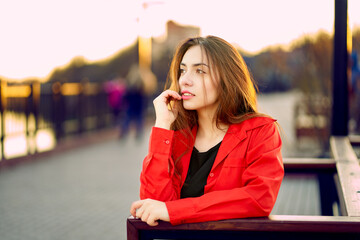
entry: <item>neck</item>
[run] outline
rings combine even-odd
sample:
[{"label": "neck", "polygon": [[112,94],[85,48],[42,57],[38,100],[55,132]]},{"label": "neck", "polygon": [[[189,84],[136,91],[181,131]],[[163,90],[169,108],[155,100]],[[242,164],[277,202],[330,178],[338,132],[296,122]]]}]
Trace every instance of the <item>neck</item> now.
[{"label": "neck", "polygon": [[223,136],[228,128],[228,126],[224,124],[220,124],[220,129],[216,126],[215,113],[214,114],[210,114],[209,112],[202,111],[198,111],[198,126],[197,137],[201,137],[205,138],[210,139],[218,138],[220,136],[218,135]]}]

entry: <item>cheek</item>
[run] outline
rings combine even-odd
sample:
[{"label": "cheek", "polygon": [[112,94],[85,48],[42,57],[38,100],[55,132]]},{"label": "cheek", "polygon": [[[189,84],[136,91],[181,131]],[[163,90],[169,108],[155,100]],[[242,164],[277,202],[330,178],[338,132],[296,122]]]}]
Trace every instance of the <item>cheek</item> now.
[{"label": "cheek", "polygon": [[209,87],[206,91],[207,91],[208,101],[210,102],[214,102],[218,100],[218,97],[219,95],[217,87],[213,86]]}]

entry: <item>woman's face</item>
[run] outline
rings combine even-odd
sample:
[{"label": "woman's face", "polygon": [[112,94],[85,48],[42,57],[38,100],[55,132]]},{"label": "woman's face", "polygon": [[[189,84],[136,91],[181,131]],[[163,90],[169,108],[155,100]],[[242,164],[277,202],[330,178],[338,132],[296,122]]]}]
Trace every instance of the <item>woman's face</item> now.
[{"label": "woman's face", "polygon": [[218,105],[218,91],[217,86],[218,81],[213,77],[217,76],[213,69],[210,68],[209,62],[204,51],[202,51],[201,47],[198,45],[192,47],[188,49],[183,58],[180,65],[180,76],[179,80],[180,90],[183,101],[183,107],[187,110],[194,110],[201,111],[205,110],[214,113]]}]

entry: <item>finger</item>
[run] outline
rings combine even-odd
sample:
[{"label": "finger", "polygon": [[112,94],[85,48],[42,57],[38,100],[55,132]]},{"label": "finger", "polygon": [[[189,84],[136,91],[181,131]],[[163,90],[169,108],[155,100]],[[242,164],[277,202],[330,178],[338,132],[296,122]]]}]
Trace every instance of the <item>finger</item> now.
[{"label": "finger", "polygon": [[176,92],[172,90],[167,90],[164,92],[165,96],[168,100],[172,98],[179,100],[181,100],[182,99],[179,93]]},{"label": "finger", "polygon": [[144,203],[145,200],[140,200],[133,202],[131,208],[133,208],[137,209],[141,207]]},{"label": "finger", "polygon": [[157,226],[159,224],[157,220],[157,219],[152,216],[151,216],[146,220],[148,221],[146,221],[149,226]]},{"label": "finger", "polygon": [[141,208],[137,209],[136,213],[136,217],[139,218],[141,218],[143,214],[144,210],[143,207],[139,207]]},{"label": "finger", "polygon": [[143,200],[138,200],[140,201],[136,201],[132,203],[130,210],[131,215],[135,217],[136,217],[136,210],[140,208],[143,204]]},{"label": "finger", "polygon": [[180,94],[177,92],[173,90],[169,89],[168,89],[164,91],[164,93],[169,94],[176,96],[179,96],[180,98]]},{"label": "finger", "polygon": [[136,210],[136,216],[137,218],[141,218],[146,210],[146,206],[144,206],[144,203],[141,207]]},{"label": "finger", "polygon": [[136,214],[136,209],[134,205],[134,204],[133,202],[130,208],[130,213],[134,218]]},{"label": "finger", "polygon": [[149,211],[145,211],[145,213],[144,211],[141,217],[141,219],[143,222],[147,222],[148,218],[149,220],[150,212]]}]

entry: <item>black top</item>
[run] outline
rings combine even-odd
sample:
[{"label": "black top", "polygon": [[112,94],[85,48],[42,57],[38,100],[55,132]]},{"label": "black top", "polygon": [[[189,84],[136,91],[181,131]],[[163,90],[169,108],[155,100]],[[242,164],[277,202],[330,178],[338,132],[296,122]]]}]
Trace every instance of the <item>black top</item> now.
[{"label": "black top", "polygon": [[181,194],[180,198],[194,197],[198,197],[204,194],[204,186],[206,185],[208,176],[210,172],[216,157],[218,151],[221,144],[221,142],[206,152],[199,152],[194,146],[192,153],[189,167],[186,179],[184,184],[181,190]]}]

